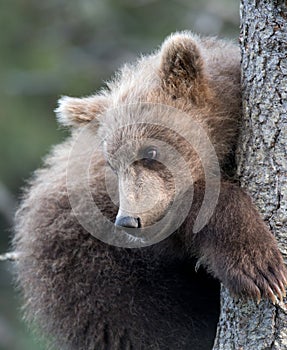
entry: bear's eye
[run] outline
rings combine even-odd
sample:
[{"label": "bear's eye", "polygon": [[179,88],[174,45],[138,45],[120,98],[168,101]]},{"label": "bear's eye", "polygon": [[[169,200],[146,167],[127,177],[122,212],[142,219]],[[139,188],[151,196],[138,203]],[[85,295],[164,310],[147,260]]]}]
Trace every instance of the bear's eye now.
[{"label": "bear's eye", "polygon": [[146,148],[143,153],[143,159],[152,160],[156,160],[158,157],[158,151],[156,147],[152,146],[147,148]]}]

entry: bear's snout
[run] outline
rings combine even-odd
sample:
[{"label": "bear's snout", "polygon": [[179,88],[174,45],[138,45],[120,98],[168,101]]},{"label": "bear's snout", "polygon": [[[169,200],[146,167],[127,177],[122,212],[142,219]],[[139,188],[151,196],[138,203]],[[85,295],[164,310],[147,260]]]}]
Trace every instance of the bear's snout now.
[{"label": "bear's snout", "polygon": [[116,219],[115,224],[116,226],[132,228],[139,228],[141,227],[140,218],[136,217],[128,216],[118,216]]}]

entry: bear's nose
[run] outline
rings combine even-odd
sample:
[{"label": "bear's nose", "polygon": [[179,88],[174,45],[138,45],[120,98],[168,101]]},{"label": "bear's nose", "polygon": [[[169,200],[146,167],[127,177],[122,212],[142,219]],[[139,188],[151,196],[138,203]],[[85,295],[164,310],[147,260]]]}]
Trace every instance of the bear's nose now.
[{"label": "bear's nose", "polygon": [[115,225],[117,226],[131,228],[140,228],[140,218],[133,217],[129,216],[120,216],[116,218]]}]

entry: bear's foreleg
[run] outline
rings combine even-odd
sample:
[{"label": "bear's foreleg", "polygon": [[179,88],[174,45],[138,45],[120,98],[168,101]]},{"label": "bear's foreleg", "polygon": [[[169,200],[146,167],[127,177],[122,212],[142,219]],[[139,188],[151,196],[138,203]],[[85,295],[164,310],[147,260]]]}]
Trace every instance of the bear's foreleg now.
[{"label": "bear's foreleg", "polygon": [[213,215],[208,225],[193,237],[193,245],[199,257],[201,263],[230,290],[233,295],[244,297],[251,297],[259,302],[262,298],[268,298],[274,303],[277,301],[276,296],[281,300],[285,295],[285,288],[287,284],[287,275],[285,266],[275,238],[260,216],[249,195],[241,188],[229,182],[222,182],[221,189],[217,206]]}]

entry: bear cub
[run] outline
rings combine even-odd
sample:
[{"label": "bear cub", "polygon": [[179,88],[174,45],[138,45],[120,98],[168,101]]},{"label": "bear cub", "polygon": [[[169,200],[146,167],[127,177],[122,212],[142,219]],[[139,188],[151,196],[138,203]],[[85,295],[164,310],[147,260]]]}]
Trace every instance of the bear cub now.
[{"label": "bear cub", "polygon": [[274,302],[285,295],[286,270],[274,237],[260,217],[248,194],[231,179],[234,174],[234,153],[239,133],[241,116],[240,63],[239,49],[231,43],[213,38],[203,38],[188,32],[171,34],[156,52],[122,68],[102,91],[89,97],[80,98],[62,97],[57,112],[59,122],[71,128],[71,136],[62,144],[55,147],[45,161],[44,167],[36,172],[27,189],[16,217],[14,248],[20,255],[15,267],[25,306],[25,317],[52,340],[58,349],[81,350],[212,349],[219,313],[219,280],[227,287],[234,296],[255,299],[267,298]]}]

